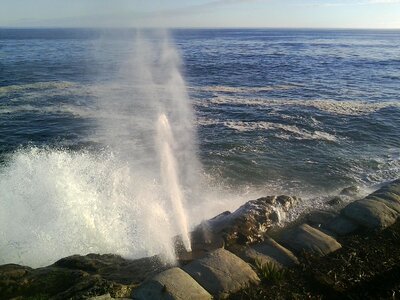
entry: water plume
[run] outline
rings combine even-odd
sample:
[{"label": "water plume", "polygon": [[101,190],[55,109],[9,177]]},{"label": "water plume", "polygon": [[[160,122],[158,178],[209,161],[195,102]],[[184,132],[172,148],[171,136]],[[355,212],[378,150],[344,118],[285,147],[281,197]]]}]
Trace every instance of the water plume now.
[{"label": "water plume", "polygon": [[[188,235],[189,227],[184,210],[184,203],[189,194],[192,202],[196,200],[197,177],[201,169],[196,154],[195,131],[193,127],[193,114],[182,75],[179,55],[165,32],[138,33],[127,51],[126,61],[120,62],[121,68],[113,81],[97,85],[103,88],[92,88],[91,94],[97,95],[94,116],[97,124],[96,129],[88,139],[96,141],[98,149],[76,151],[51,148],[41,149],[34,147],[19,150],[10,155],[6,165],[0,168],[0,188],[2,192],[0,204],[0,263],[16,263],[37,267],[52,263],[62,257],[74,254],[103,253],[112,253],[132,258],[161,254],[166,261],[172,262],[176,259],[172,237],[181,233],[186,249],[191,250]],[[102,40],[98,46],[109,47],[105,55],[119,43]],[[105,70],[97,70],[100,76]]]},{"label": "water plume", "polygon": [[190,239],[187,218],[184,208],[183,203],[184,200],[179,181],[177,171],[177,165],[175,157],[173,156],[171,146],[175,143],[168,120],[165,114],[161,114],[158,120],[158,131],[157,129],[159,148],[161,159],[161,173],[164,183],[164,187],[170,198],[177,221],[178,230],[181,233],[184,246],[187,251],[191,251]]}]

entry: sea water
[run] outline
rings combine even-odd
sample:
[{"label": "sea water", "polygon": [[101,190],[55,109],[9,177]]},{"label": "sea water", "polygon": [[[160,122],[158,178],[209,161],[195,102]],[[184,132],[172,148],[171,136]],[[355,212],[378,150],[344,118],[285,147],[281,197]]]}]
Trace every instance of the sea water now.
[{"label": "sea water", "polygon": [[[264,195],[282,193],[302,196],[310,207],[350,185],[358,185],[367,189],[400,176],[400,57],[400,31],[344,30],[265,30],[260,29],[204,30],[172,30],[169,35],[144,32],[140,38],[135,30],[0,29],[0,263],[13,262],[35,266],[48,264],[64,256],[79,253],[115,253],[132,258],[162,253],[170,260],[175,256],[170,237],[183,233],[179,209],[184,209],[188,228],[224,210],[233,209],[247,200]],[[166,116],[176,143],[170,148],[177,176],[174,184],[166,183],[157,134],[157,123],[161,114]],[[164,186],[176,186],[183,200],[182,207],[171,205],[171,191]]]}]

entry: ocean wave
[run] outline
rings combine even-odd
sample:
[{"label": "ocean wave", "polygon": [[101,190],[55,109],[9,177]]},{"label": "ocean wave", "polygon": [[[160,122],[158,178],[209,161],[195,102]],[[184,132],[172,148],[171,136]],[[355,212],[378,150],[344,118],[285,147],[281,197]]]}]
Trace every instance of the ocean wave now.
[{"label": "ocean wave", "polygon": [[302,129],[297,126],[293,125],[288,125],[276,123],[261,121],[263,122],[254,122],[234,121],[222,122],[226,127],[242,132],[258,130],[278,130],[283,131],[286,133],[274,135],[277,137],[283,139],[311,140],[323,140],[333,142],[337,142],[338,138],[334,135],[325,132],[319,131],[310,131]]},{"label": "ocean wave", "polygon": [[288,90],[297,88],[301,86],[302,85],[296,84],[284,84],[280,85],[276,85],[260,87],[238,87],[218,85],[214,86],[206,86],[194,87],[190,87],[191,90],[203,92],[224,93],[239,93],[243,94],[252,93],[259,93],[278,90]]},{"label": "ocean wave", "polygon": [[[26,264],[33,266],[42,266],[53,262],[61,257],[78,253],[115,253],[132,258],[169,252],[172,258],[172,246],[169,239],[174,233],[172,215],[169,207],[160,198],[160,189],[151,176],[147,177],[146,170],[135,170],[127,166],[126,162],[120,161],[111,153],[103,152],[95,153],[32,148],[16,152],[11,156],[6,165],[0,168],[0,186],[2,193],[0,204],[0,264],[12,262]],[[156,225],[162,223],[162,230]]]},{"label": "ocean wave", "polygon": [[[367,115],[388,107],[393,107],[400,108],[400,102],[392,101],[379,102],[353,101],[322,100],[283,100],[267,99],[253,98],[233,97],[219,96],[209,100],[208,102],[214,105],[242,105],[249,106],[272,107],[301,107],[310,109],[317,109],[331,114],[353,116]],[[196,105],[202,105],[205,101],[197,101]]]},{"label": "ocean wave", "polygon": [[280,131],[274,135],[276,138],[288,140],[290,139],[303,140],[322,140],[332,142],[337,142],[340,140],[336,135],[325,132],[319,130],[315,130],[311,131],[310,130],[302,129],[295,125],[290,125],[278,123],[269,122],[265,121],[254,122],[240,121],[223,121],[215,119],[207,118],[202,117],[197,119],[197,125],[202,126],[210,126],[221,125],[227,128],[240,132],[263,131],[269,130],[272,131]]},{"label": "ocean wave", "polygon": [[4,86],[0,87],[0,97],[5,96],[8,94],[19,92],[25,92],[38,90],[55,89],[67,89],[76,86],[76,84],[72,82],[64,81],[59,81],[55,82],[40,82],[28,84],[14,85]]},{"label": "ocean wave", "polygon": [[8,106],[0,106],[0,115],[13,114],[33,113],[38,114],[57,114],[70,115],[75,117],[86,118],[94,118],[99,116],[100,112],[98,113],[91,108],[90,107],[74,105],[70,104],[54,105],[42,106],[37,106],[29,104],[22,104],[24,105]]}]

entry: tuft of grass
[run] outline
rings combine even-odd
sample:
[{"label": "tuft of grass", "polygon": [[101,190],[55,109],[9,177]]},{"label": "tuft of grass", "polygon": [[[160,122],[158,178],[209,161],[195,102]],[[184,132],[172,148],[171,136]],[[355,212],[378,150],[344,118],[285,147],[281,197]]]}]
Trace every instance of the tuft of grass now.
[{"label": "tuft of grass", "polygon": [[255,266],[259,275],[261,280],[264,281],[274,283],[278,283],[285,279],[286,274],[286,270],[275,263],[270,261],[266,262],[262,262],[261,260],[257,259],[255,261]]}]

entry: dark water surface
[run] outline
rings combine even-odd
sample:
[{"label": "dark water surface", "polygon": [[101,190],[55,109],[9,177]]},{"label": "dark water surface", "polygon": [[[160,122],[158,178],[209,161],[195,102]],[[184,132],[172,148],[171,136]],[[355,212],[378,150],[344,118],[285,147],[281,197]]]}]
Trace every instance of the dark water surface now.
[{"label": "dark water surface", "polygon": [[[175,30],[170,33],[182,58],[182,69],[196,116],[200,159],[207,175],[222,185],[299,192],[307,191],[318,193],[329,192],[353,184],[371,186],[399,177],[400,171],[400,31],[370,31],[233,29],[229,30]],[[123,69],[135,50],[135,30],[0,29],[0,161],[5,165],[15,151],[31,147],[64,148],[77,151],[99,147],[99,142],[93,138],[97,115],[93,110],[98,94],[110,89],[110,84],[120,81]],[[123,88],[115,88],[116,93],[124,93]]]}]

